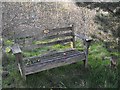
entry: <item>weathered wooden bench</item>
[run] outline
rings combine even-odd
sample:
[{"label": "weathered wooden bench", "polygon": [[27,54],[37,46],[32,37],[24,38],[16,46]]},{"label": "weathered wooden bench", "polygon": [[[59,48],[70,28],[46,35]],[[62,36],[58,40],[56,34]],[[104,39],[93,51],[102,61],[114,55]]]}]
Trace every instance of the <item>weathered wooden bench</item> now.
[{"label": "weathered wooden bench", "polygon": [[[30,74],[36,73],[41,71],[50,69],[61,66],[78,62],[81,60],[84,62],[85,67],[87,67],[88,59],[88,51],[90,44],[90,43],[92,40],[92,39],[87,37],[87,36],[75,34],[74,31],[74,25],[69,25],[71,26],[66,27],[51,29],[43,30],[42,33],[42,38],[39,34],[37,35],[23,35],[25,34],[20,35],[16,35],[15,38],[15,43],[12,47],[12,49],[11,49],[16,58],[17,64],[19,68],[19,70],[23,78],[26,79],[26,76]],[[55,44],[60,44],[64,45],[66,43],[71,43],[71,49],[70,49],[63,51],[59,51],[55,52],[47,53],[43,55],[30,57],[26,58],[23,58],[22,52],[25,52],[23,51],[28,50],[45,47],[48,46],[57,45]],[[76,36],[84,41],[84,44],[86,49],[84,51],[80,51],[76,49],[75,48],[75,36]],[[35,44],[33,43],[32,42],[39,39],[46,39],[49,41],[42,43]],[[25,62],[30,62],[30,64],[26,64]],[[25,44],[26,43],[28,44]]]}]

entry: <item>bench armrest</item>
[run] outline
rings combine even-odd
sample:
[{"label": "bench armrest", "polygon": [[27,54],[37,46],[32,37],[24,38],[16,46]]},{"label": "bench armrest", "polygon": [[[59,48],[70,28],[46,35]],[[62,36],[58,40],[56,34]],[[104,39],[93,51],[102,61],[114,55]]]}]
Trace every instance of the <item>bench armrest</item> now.
[{"label": "bench armrest", "polygon": [[20,48],[19,44],[14,44],[11,48],[12,52],[15,56],[17,65],[20,71],[20,73],[22,76],[24,80],[26,80],[25,71],[24,64],[22,60],[23,60],[22,52]]},{"label": "bench armrest", "polygon": [[91,42],[92,40],[92,38],[90,38],[82,34],[75,34],[75,36],[81,39],[86,41],[87,42]]},{"label": "bench armrest", "polygon": [[90,38],[86,36],[81,34],[82,35],[78,34],[75,34],[75,36],[83,40],[85,47],[86,45],[85,52],[86,58],[85,63],[86,61],[85,66],[86,68],[87,66],[88,58],[88,54],[90,43],[91,45],[92,38]]},{"label": "bench armrest", "polygon": [[19,46],[19,44],[14,44],[11,48],[13,54],[17,54],[22,52]]},{"label": "bench armrest", "polygon": [[86,47],[88,49],[91,43],[92,39],[93,38],[89,38],[89,37],[82,34],[75,34],[75,36],[83,40]]}]

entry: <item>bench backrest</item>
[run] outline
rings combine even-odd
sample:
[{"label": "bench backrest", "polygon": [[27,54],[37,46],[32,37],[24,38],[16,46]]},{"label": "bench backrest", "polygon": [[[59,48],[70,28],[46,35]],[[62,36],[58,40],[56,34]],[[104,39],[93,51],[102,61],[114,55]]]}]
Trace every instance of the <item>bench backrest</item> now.
[{"label": "bench backrest", "polygon": [[73,45],[71,46],[74,47],[74,39],[75,41],[74,34],[74,27],[73,25],[69,25],[71,26],[59,28],[49,29],[44,30],[39,33],[35,34],[34,33],[32,34],[25,35],[24,32],[18,35],[16,33],[15,38],[15,43],[18,43],[23,50],[29,50],[39,48],[45,46],[49,46],[57,44],[63,44],[68,42],[72,42]]}]

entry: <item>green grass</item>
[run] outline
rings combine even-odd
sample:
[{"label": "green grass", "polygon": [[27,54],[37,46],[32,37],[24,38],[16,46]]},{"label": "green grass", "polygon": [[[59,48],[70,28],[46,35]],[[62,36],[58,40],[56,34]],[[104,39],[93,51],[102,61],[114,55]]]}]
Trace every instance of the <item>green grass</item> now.
[{"label": "green grass", "polygon": [[[60,67],[49,70],[44,71],[31,75],[27,76],[27,81],[25,82],[22,80],[20,75],[15,65],[15,59],[13,55],[9,54],[8,55],[8,63],[6,66],[7,70],[11,73],[5,78],[3,78],[3,86],[4,88],[8,87],[10,88],[14,87],[21,88],[25,87],[36,88],[57,88],[55,87],[64,88],[86,88],[91,87],[96,88],[94,87],[101,88],[99,87],[106,88],[113,88],[117,87],[118,82],[118,73],[117,69],[111,69],[109,66],[110,62],[109,59],[102,59],[105,57],[109,57],[111,53],[107,51],[103,44],[99,42],[95,43],[92,43],[92,44],[89,51],[89,55],[88,59],[89,59],[88,63],[89,68],[87,69],[84,68],[83,63],[84,62],[78,62],[78,63]],[[35,51],[29,53],[27,52],[24,53],[24,55],[28,56],[32,56],[40,54],[39,50],[40,51],[42,51],[41,55],[42,54],[47,51],[48,51],[48,48],[46,47],[44,48],[35,50]],[[52,50],[56,49],[57,50],[63,50],[68,48],[70,46],[68,45],[64,46],[60,45],[56,45],[51,47]],[[79,47],[83,45],[82,44],[78,42],[75,42],[78,44],[76,45],[79,50],[83,50],[83,48]],[[114,52],[112,53],[119,54],[115,52]]]}]

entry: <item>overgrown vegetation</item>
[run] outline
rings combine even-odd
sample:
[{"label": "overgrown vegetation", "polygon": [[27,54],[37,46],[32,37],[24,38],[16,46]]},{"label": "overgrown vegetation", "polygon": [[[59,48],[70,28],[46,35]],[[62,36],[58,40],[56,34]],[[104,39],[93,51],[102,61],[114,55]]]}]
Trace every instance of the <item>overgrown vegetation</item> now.
[{"label": "overgrown vegetation", "polygon": [[[10,72],[6,78],[3,78],[3,86],[4,88],[11,87],[17,87],[24,88],[22,87],[37,88],[35,87],[42,88],[53,88],[57,87],[62,88],[82,88],[95,87],[99,88],[102,87],[112,88],[116,88],[118,83],[118,74],[117,69],[111,69],[110,66],[110,61],[108,57],[110,56],[110,54],[106,49],[102,43],[98,42],[94,43],[92,43],[92,44],[89,51],[90,51],[89,56],[89,68],[87,69],[84,68],[83,63],[81,61],[75,64],[64,66],[56,68],[49,70],[44,71],[31,75],[27,77],[27,81],[25,83],[21,78],[20,74],[18,71],[16,67],[15,61],[15,57],[12,55],[8,53],[7,52],[8,60],[8,61],[5,67],[4,68]],[[60,49],[58,50],[66,48],[61,45],[55,45],[57,46],[52,46],[53,49],[59,48]],[[36,52],[30,52],[30,54],[37,54],[38,52],[34,51]],[[80,43],[77,40],[77,48],[78,48]],[[44,50],[46,50],[46,48],[41,49]],[[120,53],[119,54],[120,56]]]},{"label": "overgrown vegetation", "polygon": [[98,27],[97,31],[95,32],[99,32],[95,35],[94,36],[105,43],[106,47],[107,48],[109,52],[117,52],[119,48],[118,42],[119,44],[120,40],[120,33],[119,35],[120,29],[119,31],[120,27],[120,2],[86,2],[82,3],[80,2],[76,2],[76,5],[80,7],[85,7],[91,10],[96,10],[97,13],[95,19],[95,23],[97,23]]}]

